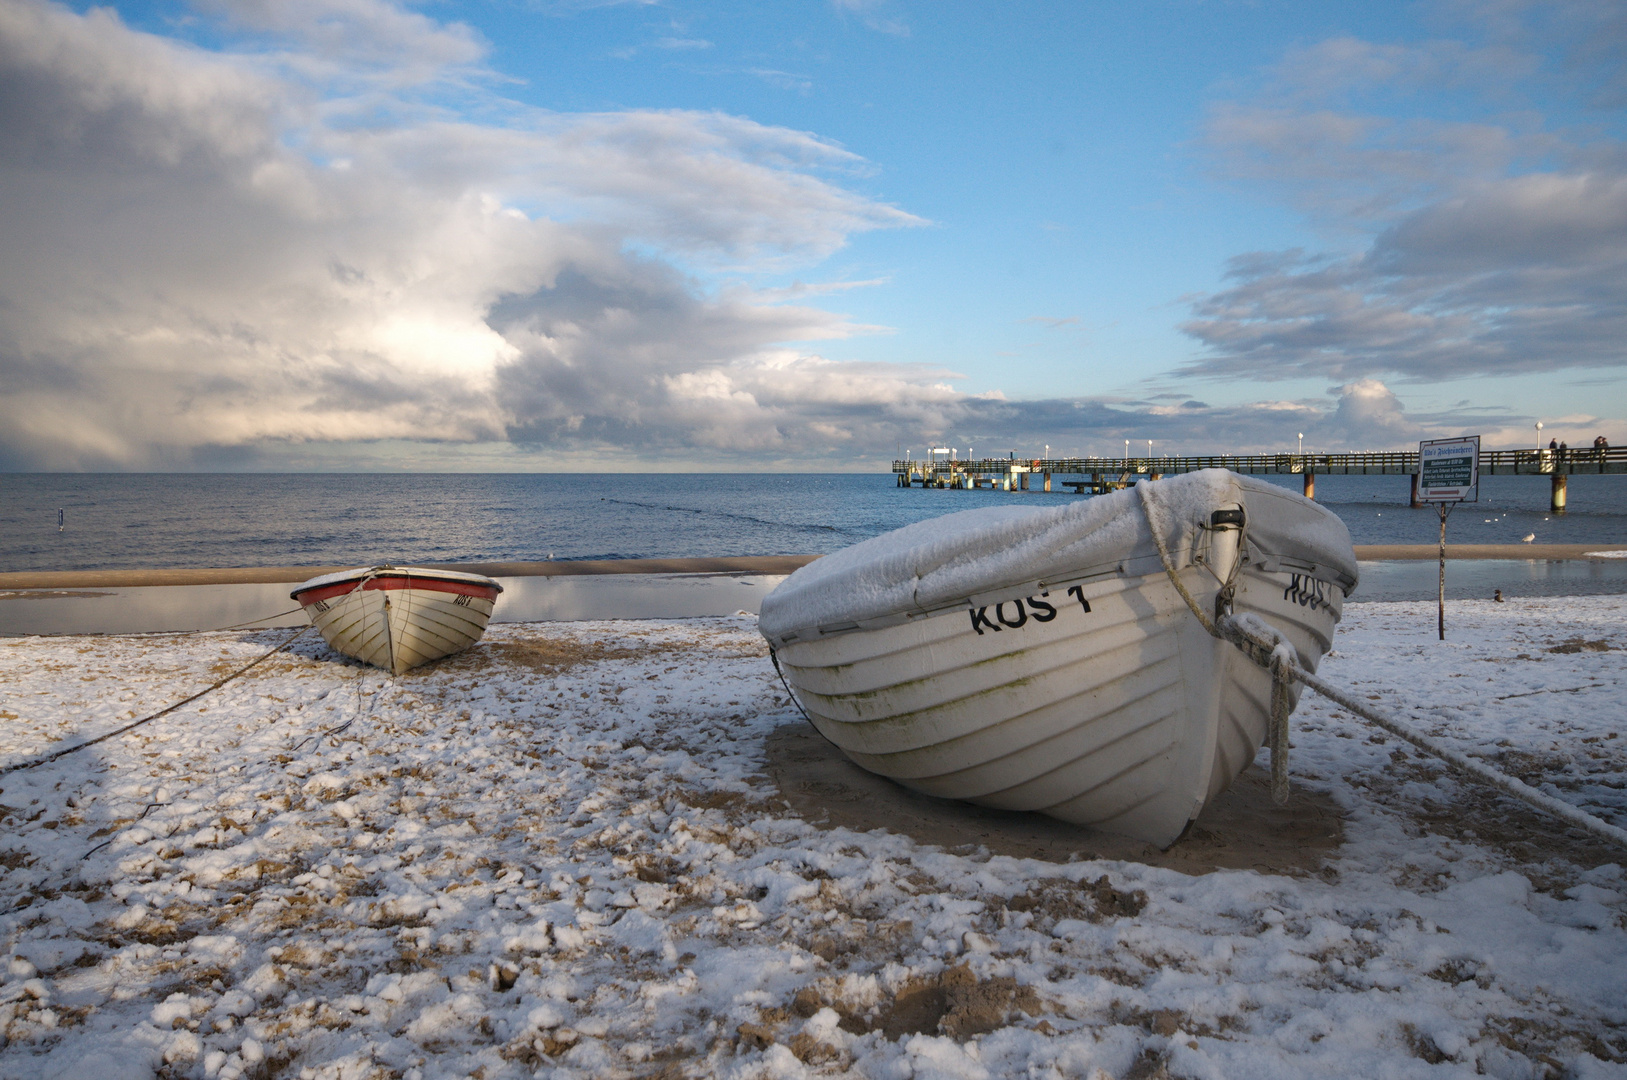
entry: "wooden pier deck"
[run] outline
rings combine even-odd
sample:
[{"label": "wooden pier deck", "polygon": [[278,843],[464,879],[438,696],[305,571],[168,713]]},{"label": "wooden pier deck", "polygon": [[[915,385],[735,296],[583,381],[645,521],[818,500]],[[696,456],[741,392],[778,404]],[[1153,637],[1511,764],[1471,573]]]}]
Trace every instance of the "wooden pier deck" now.
[{"label": "wooden pier deck", "polygon": [[[1048,493],[1055,485],[1081,493],[1098,494],[1128,486],[1142,479],[1219,467],[1243,474],[1301,474],[1306,495],[1313,498],[1315,475],[1392,475],[1417,477],[1419,454],[1415,451],[1285,454],[1017,459],[960,460],[940,458],[895,460],[891,466],[899,487],[916,486],[961,489],[1029,490],[1033,479]],[[1565,451],[1528,449],[1481,451],[1481,475],[1546,475],[1552,477],[1552,511],[1563,514],[1566,507],[1566,478],[1579,474],[1627,474],[1627,447],[1600,450],[1584,447]]]}]

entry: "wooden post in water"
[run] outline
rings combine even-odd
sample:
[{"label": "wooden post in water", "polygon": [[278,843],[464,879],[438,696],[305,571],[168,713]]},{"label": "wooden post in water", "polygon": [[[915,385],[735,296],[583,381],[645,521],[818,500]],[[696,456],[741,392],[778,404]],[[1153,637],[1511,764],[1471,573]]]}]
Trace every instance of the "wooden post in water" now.
[{"label": "wooden post in water", "polygon": [[1305,498],[1314,500],[1315,496],[1315,474],[1309,471],[1303,472],[1303,494]]},{"label": "wooden post in water", "polygon": [[1411,476],[1411,489],[1410,504],[1411,508],[1420,508],[1422,503],[1419,497],[1419,474],[1415,472]]},{"label": "wooden post in water", "polygon": [[1568,474],[1562,473],[1556,470],[1551,476],[1551,514],[1560,515],[1567,513],[1567,486]]},{"label": "wooden post in water", "polygon": [[1043,491],[1049,494],[1052,490],[1052,474],[1047,470],[1043,475]]}]

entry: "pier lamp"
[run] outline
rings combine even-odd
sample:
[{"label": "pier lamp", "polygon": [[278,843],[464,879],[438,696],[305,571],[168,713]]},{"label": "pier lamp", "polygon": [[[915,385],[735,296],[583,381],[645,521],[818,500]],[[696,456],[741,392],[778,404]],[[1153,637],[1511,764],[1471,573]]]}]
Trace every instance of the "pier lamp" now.
[{"label": "pier lamp", "polygon": [[1298,439],[1299,441],[1298,454],[1303,457],[1303,443],[1304,433],[1298,433]]},{"label": "pier lamp", "polygon": [[1535,424],[1537,435],[1537,446],[1539,450],[1542,448],[1541,439],[1540,437],[1543,426],[1542,422],[1538,420]]},{"label": "pier lamp", "polygon": [[1126,468],[1128,464],[1129,448],[1130,441],[1127,437],[1124,441],[1125,447],[1125,458]]}]

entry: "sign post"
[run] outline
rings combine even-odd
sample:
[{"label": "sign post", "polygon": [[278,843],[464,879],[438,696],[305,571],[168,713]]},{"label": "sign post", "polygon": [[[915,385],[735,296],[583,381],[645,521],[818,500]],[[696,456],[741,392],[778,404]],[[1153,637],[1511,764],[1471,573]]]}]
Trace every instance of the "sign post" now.
[{"label": "sign post", "polygon": [[1444,641],[1444,603],[1446,544],[1446,522],[1451,510],[1461,502],[1478,502],[1478,460],[1480,445],[1480,436],[1469,436],[1455,439],[1422,441],[1419,445],[1418,502],[1435,502],[1440,518],[1438,609],[1438,637]]}]

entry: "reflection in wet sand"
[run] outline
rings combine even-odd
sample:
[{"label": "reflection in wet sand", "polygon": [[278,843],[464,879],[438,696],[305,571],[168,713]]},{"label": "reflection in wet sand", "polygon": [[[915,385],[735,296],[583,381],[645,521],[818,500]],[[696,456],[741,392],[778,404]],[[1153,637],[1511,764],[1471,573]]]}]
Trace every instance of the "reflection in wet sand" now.
[{"label": "reflection in wet sand", "polygon": [[[1627,560],[1579,559],[1451,559],[1446,568],[1447,599],[1490,599],[1498,588],[1508,597],[1627,594]],[[1360,584],[1352,600],[1364,602],[1432,599],[1437,595],[1439,567],[1438,562],[1413,560],[1371,561],[1359,561]]]},{"label": "reflection in wet sand", "polygon": [[[303,625],[307,619],[289,598],[290,582],[277,583],[147,586],[100,590],[30,589],[0,591],[0,635],[167,632],[224,629],[250,623],[270,627]],[[504,587],[493,622],[703,617],[757,611],[764,596],[785,578],[782,574],[712,573],[662,574],[583,574],[564,576],[497,576]],[[1447,567],[1448,598],[1490,598],[1497,588],[1508,597],[1582,595],[1627,593],[1627,559],[1507,560],[1452,560]],[[1428,561],[1363,561],[1355,602],[1429,599],[1435,597],[1437,565]]]},{"label": "reflection in wet sand", "polygon": [[[107,634],[217,630],[250,624],[269,627],[305,625],[307,617],[289,597],[288,583],[242,584],[131,587],[103,591],[19,590],[0,592],[0,635]],[[595,619],[682,618],[756,612],[763,597],[784,579],[781,575],[708,574],[625,574],[596,576],[498,578],[504,589],[493,622],[572,621]]]}]

